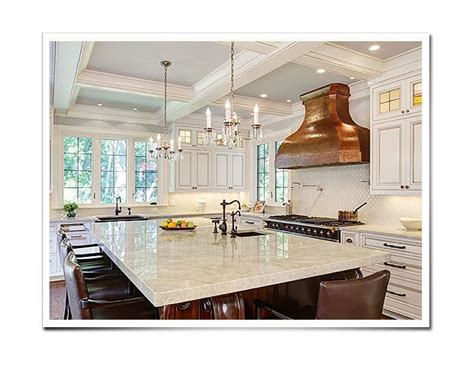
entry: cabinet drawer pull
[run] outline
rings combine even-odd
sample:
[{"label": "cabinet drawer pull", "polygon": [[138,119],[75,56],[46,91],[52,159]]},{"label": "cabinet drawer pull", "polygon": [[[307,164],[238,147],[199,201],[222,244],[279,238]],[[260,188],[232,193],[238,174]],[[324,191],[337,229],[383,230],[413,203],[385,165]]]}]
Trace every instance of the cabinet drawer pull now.
[{"label": "cabinet drawer pull", "polygon": [[351,238],[347,238],[346,241],[348,243],[353,243],[353,240]]},{"label": "cabinet drawer pull", "polygon": [[401,249],[406,249],[406,246],[400,246],[392,245],[385,243],[384,242],[383,246],[392,248]]},{"label": "cabinet drawer pull", "polygon": [[249,224],[253,224],[252,225],[256,223],[252,221],[245,221],[245,223]]},{"label": "cabinet drawer pull", "polygon": [[387,262],[384,262],[384,265],[397,268],[402,269],[406,269],[406,265],[398,265]]},{"label": "cabinet drawer pull", "polygon": [[83,238],[83,236],[79,235],[71,235],[70,238]]},{"label": "cabinet drawer pull", "polygon": [[404,293],[397,293],[393,291],[387,290],[386,289],[387,293],[388,293],[398,296],[402,297],[406,297],[406,294]]}]

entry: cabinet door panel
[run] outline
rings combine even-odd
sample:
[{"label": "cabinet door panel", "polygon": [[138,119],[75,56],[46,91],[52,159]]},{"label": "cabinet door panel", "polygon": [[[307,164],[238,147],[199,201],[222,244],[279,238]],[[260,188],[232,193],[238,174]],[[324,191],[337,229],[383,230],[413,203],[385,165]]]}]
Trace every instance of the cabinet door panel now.
[{"label": "cabinet door panel", "polygon": [[207,151],[203,152],[199,151],[196,154],[196,187],[202,190],[207,189],[211,189],[211,153]]},{"label": "cabinet door panel", "polygon": [[215,167],[214,171],[215,175],[215,184],[214,188],[221,190],[228,190],[230,185],[229,176],[229,153],[221,153],[217,152],[219,153],[215,153]]},{"label": "cabinet door panel", "polygon": [[192,151],[183,151],[182,153],[184,158],[178,161],[177,163],[176,190],[191,190],[193,185],[192,176],[192,159],[193,155]]},{"label": "cabinet door panel", "polygon": [[232,154],[231,159],[232,171],[231,169],[232,174],[231,179],[231,185],[233,188],[233,190],[241,190],[245,189],[245,154]]},{"label": "cabinet door panel", "polygon": [[422,126],[421,119],[409,120],[409,138],[410,148],[408,168],[409,185],[411,190],[416,189],[421,191],[422,181]]},{"label": "cabinet door panel", "polygon": [[371,189],[375,190],[380,189],[388,189],[401,190],[404,180],[404,173],[403,169],[404,165],[403,140],[403,129],[402,122],[385,123],[373,126],[373,147],[372,176]]}]

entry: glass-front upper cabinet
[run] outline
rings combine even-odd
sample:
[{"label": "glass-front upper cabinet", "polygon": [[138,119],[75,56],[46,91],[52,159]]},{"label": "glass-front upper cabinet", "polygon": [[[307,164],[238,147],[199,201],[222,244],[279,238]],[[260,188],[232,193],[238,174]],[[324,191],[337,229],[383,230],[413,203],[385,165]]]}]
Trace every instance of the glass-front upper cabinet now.
[{"label": "glass-front upper cabinet", "polygon": [[421,75],[417,75],[412,77],[374,87],[372,90],[372,120],[375,121],[406,116],[421,111],[422,99],[422,86]]}]

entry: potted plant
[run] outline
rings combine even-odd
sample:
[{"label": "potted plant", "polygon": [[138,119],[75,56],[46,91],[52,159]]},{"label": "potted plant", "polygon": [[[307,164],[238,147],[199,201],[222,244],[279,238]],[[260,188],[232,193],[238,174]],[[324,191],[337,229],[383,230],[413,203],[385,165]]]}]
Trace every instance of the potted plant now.
[{"label": "potted plant", "polygon": [[67,217],[71,218],[76,216],[76,214],[75,210],[79,208],[80,207],[76,204],[78,203],[68,203],[64,205],[64,209],[67,213]]}]

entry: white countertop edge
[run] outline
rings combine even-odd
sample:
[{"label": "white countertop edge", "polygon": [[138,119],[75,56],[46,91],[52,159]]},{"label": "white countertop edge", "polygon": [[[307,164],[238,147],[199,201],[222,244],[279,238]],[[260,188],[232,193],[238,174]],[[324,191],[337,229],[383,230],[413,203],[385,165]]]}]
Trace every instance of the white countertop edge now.
[{"label": "white countertop edge", "polygon": [[341,227],[341,231],[370,233],[386,235],[404,239],[409,239],[421,241],[422,239],[422,231],[409,231],[401,227],[389,226],[382,226],[366,224],[367,225],[353,226],[345,227]]}]

